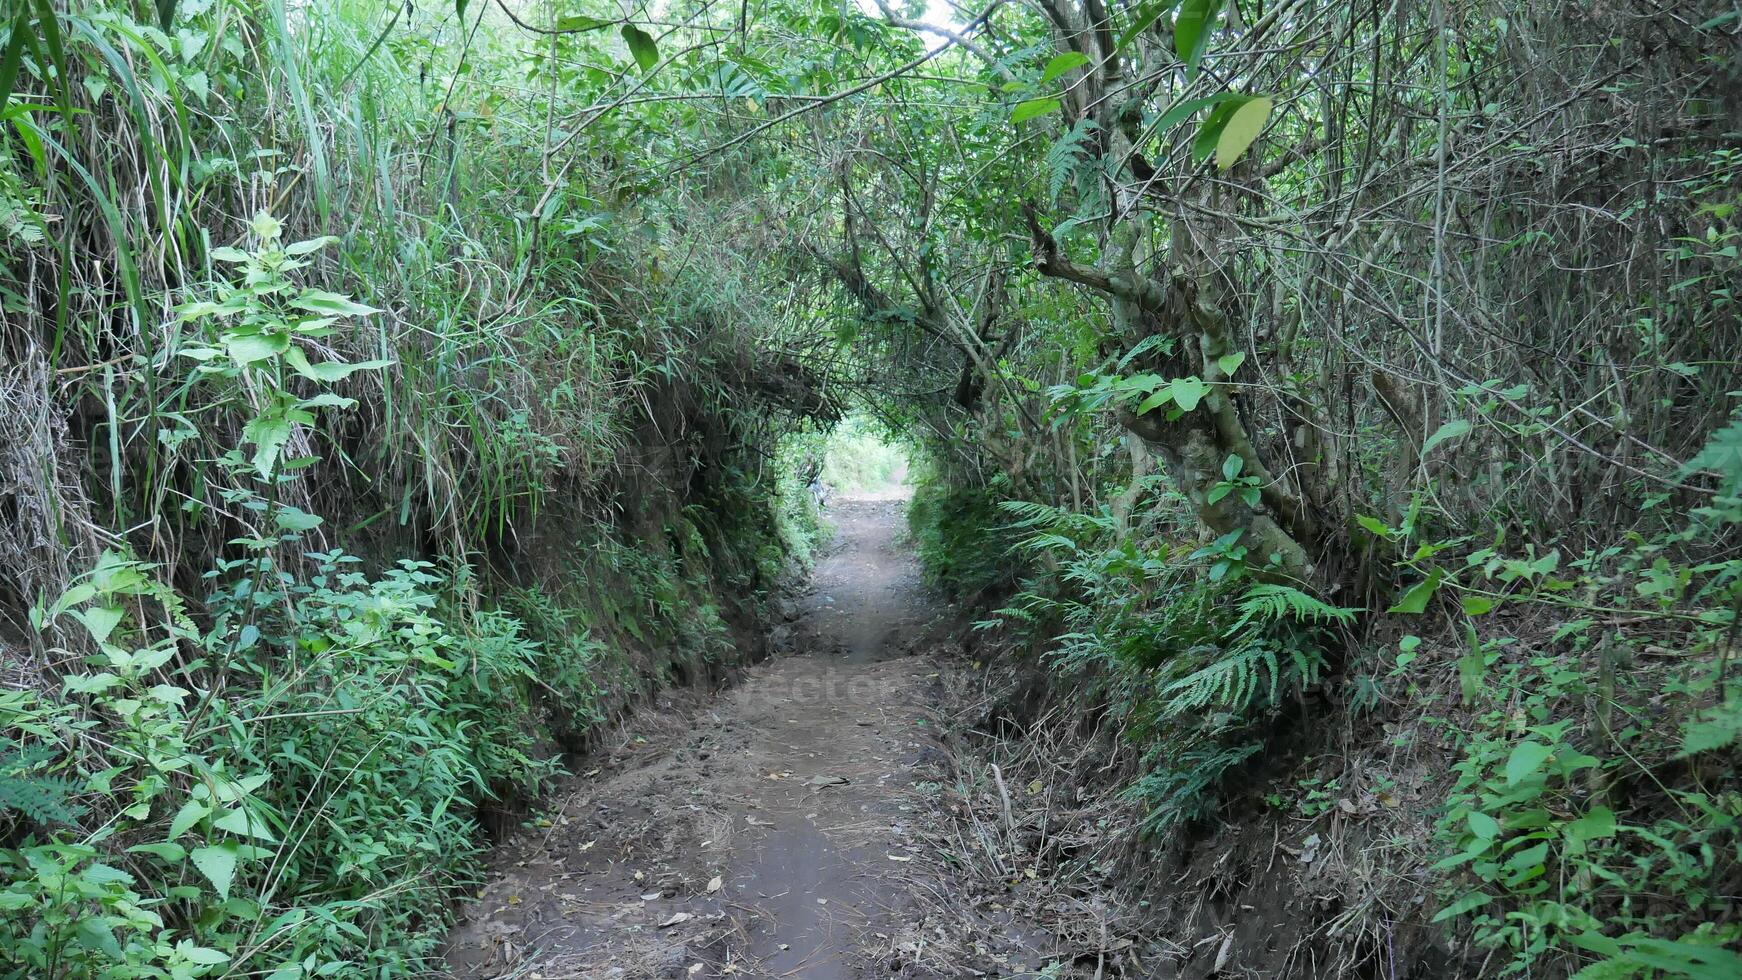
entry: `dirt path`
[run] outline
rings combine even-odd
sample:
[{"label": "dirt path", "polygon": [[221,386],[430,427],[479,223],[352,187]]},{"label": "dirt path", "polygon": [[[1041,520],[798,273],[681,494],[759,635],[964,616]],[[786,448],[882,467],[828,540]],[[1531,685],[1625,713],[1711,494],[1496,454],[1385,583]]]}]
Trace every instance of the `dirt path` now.
[{"label": "dirt path", "polygon": [[742,684],[709,700],[659,703],[628,729],[593,771],[574,781],[544,825],[499,847],[493,879],[450,940],[449,963],[460,976],[837,978],[933,975],[913,965],[926,944],[925,916],[910,913],[916,895],[938,893],[916,825],[926,805],[918,787],[937,776],[941,755],[934,738],[938,667],[922,649],[942,610],[926,595],[913,560],[896,541],[904,502],[898,499],[837,500],[830,509],[837,542],[816,570],[812,591],[794,608],[790,652],[752,670]]}]

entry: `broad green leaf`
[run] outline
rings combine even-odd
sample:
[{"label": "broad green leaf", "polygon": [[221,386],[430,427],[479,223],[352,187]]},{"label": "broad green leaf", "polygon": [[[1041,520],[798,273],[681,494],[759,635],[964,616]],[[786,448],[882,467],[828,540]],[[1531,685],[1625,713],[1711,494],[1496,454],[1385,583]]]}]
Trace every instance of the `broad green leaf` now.
[{"label": "broad green leaf", "polygon": [[355,399],[348,398],[329,392],[325,392],[310,398],[301,400],[296,403],[299,409],[329,407],[349,409],[357,404]]},{"label": "broad green leaf", "polygon": [[216,965],[230,962],[231,956],[218,950],[205,947],[191,946],[193,947],[178,947],[177,952],[193,963],[201,965]]},{"label": "broad green leaf", "polygon": [[1137,37],[1160,17],[1178,5],[1181,0],[1152,0],[1152,2],[1139,9],[1132,22],[1120,36],[1116,42],[1115,51],[1121,51],[1128,47]]},{"label": "broad green leaf", "polygon": [[568,15],[559,18],[555,25],[555,30],[567,32],[578,32],[594,30],[610,26],[614,21],[583,15]]},{"label": "broad green leaf", "polygon": [[252,257],[249,253],[232,247],[222,246],[213,249],[210,254],[212,259],[219,261],[231,263],[241,263],[249,261]]},{"label": "broad green leaf", "polygon": [[128,853],[141,853],[150,854],[166,862],[174,864],[183,861],[188,853],[182,845],[169,841],[162,842],[137,844],[126,849]]},{"label": "broad green leaf", "polygon": [[1232,480],[1242,472],[1244,463],[1243,459],[1237,454],[1229,454],[1225,459],[1221,469],[1224,479]]},{"label": "broad green leaf", "polygon": [[1175,104],[1159,117],[1151,127],[1156,134],[1164,134],[1173,127],[1201,109],[1245,98],[1240,94],[1229,92],[1224,92],[1206,97],[1191,99]]},{"label": "broad green leaf", "polygon": [[1376,536],[1388,540],[1395,534],[1390,527],[1375,518],[1365,515],[1356,515],[1355,520],[1362,527]]},{"label": "broad green leaf", "polygon": [[1490,815],[1476,811],[1471,811],[1466,816],[1466,821],[1472,834],[1482,840],[1493,840],[1498,837],[1501,829],[1498,821]]},{"label": "broad green leaf", "polygon": [[1436,923],[1458,916],[1492,902],[1494,897],[1485,892],[1475,891],[1465,895],[1443,908],[1431,920]]},{"label": "broad green leaf", "polygon": [[1482,615],[1492,610],[1495,604],[1495,600],[1489,597],[1470,594],[1465,594],[1461,600],[1462,609],[1467,615],[1474,616]]},{"label": "broad green leaf", "polygon": [[251,836],[274,844],[277,840],[263,818],[244,807],[237,807],[229,810],[213,821],[212,826],[242,836]]},{"label": "broad green leaf", "polygon": [[1618,828],[1615,815],[1611,809],[1605,806],[1598,805],[1593,807],[1587,814],[1566,824],[1563,830],[1564,835],[1571,839],[1583,841],[1612,837],[1616,835]]},{"label": "broad green leaf", "polygon": [[1222,132],[1235,112],[1249,100],[1250,96],[1237,96],[1222,101],[1205,117],[1193,142],[1192,156],[1195,163],[1200,163],[1211,155],[1215,150]]},{"label": "broad green leaf", "polygon": [[1222,356],[1217,359],[1218,369],[1226,376],[1232,376],[1244,362],[1246,356],[1242,351]]},{"label": "broad green leaf", "polygon": [[1163,387],[1144,399],[1136,408],[1136,414],[1143,415],[1171,401],[1173,397],[1171,387]]},{"label": "broad green leaf", "polygon": [[100,606],[86,609],[75,614],[99,644],[105,642],[123,617],[123,611],[120,607]]},{"label": "broad green leaf", "polygon": [[1425,458],[1435,447],[1448,440],[1462,436],[1470,432],[1474,426],[1466,420],[1458,419],[1449,421],[1440,426],[1424,443],[1420,454]]},{"label": "broad green leaf", "polygon": [[293,243],[283,248],[286,255],[296,256],[311,253],[332,244],[336,244],[340,240],[334,236],[322,236]]},{"label": "broad green leaf", "polygon": [[652,36],[632,24],[624,24],[621,30],[621,35],[625,41],[635,61],[644,72],[651,70],[660,62],[656,43]]},{"label": "broad green leaf", "polygon": [[1180,60],[1186,63],[1189,76],[1195,75],[1197,66],[1209,37],[1213,30],[1214,21],[1221,7],[1221,0],[1185,0],[1175,23],[1175,49]]},{"label": "broad green leaf", "polygon": [[1516,872],[1524,872],[1540,866],[1545,862],[1549,849],[1549,844],[1546,840],[1514,852],[1506,861],[1506,867],[1510,870]]},{"label": "broad green leaf", "polygon": [[306,355],[300,348],[292,347],[286,352],[285,361],[298,373],[312,380],[331,383],[343,380],[358,370],[369,370],[378,369],[391,365],[391,361],[379,360],[351,363],[331,361],[314,364],[308,361]]},{"label": "broad green leaf", "polygon": [[1019,124],[1033,118],[1047,114],[1059,109],[1062,103],[1060,99],[1053,97],[1042,97],[1021,102],[1016,106],[1011,115],[1011,124]]},{"label": "broad green leaf", "polygon": [[1506,763],[1504,772],[1508,785],[1514,785],[1536,774],[1553,754],[1552,748],[1534,740],[1526,740],[1515,746]]},{"label": "broad green leaf", "polygon": [[1091,63],[1089,58],[1081,52],[1075,51],[1070,51],[1054,57],[1048,62],[1044,70],[1040,83],[1044,85],[1053,81],[1068,72]]},{"label": "broad green leaf", "polygon": [[116,961],[123,959],[124,954],[114,935],[109,916],[88,915],[79,919],[74,930],[74,938],[82,948],[100,952]]},{"label": "broad green leaf", "polygon": [[274,519],[279,528],[287,531],[299,533],[310,530],[321,525],[323,519],[318,516],[289,505],[282,505],[274,514]]},{"label": "broad green leaf", "polygon": [[91,862],[82,873],[81,877],[88,882],[100,885],[116,883],[131,885],[135,882],[134,876],[128,872],[100,862]]},{"label": "broad green leaf", "polygon": [[1216,163],[1219,169],[1225,170],[1232,166],[1258,136],[1268,118],[1273,101],[1267,97],[1257,97],[1245,102],[1236,108],[1217,137],[1216,152]]},{"label": "broad green leaf", "polygon": [[1681,473],[1684,477],[1700,471],[1711,471],[1718,474],[1720,486],[1726,494],[1733,494],[1742,489],[1742,421],[1737,421],[1713,433],[1701,450],[1684,467]]},{"label": "broad green leaf", "polygon": [[1682,734],[1682,745],[1678,758],[1703,752],[1725,748],[1742,739],[1742,703],[1733,698],[1709,709],[1685,725]]},{"label": "broad green leaf", "polygon": [[292,424],[288,418],[280,414],[270,414],[255,417],[244,426],[243,435],[245,440],[257,447],[252,459],[253,465],[263,478],[270,478],[283,447],[288,443],[292,430]]},{"label": "broad green leaf", "polygon": [[221,898],[228,899],[239,856],[239,846],[232,841],[194,849],[190,855],[193,864],[217,891]]},{"label": "broad green leaf", "polygon": [[283,353],[289,346],[288,337],[282,334],[270,334],[227,334],[223,340],[226,350],[237,364],[245,366]]},{"label": "broad green leaf", "polygon": [[121,678],[113,673],[104,671],[93,675],[69,674],[62,678],[63,689],[66,693],[77,694],[98,694],[122,683]]},{"label": "broad green leaf", "polygon": [[1194,376],[1174,379],[1170,386],[1173,401],[1182,411],[1191,411],[1195,409],[1209,389],[1209,384]]},{"label": "broad green leaf", "polygon": [[267,212],[262,211],[256,214],[250,224],[250,228],[256,236],[265,241],[275,241],[281,236],[283,229],[281,222]]},{"label": "broad green leaf", "polygon": [[170,840],[180,837],[211,812],[211,806],[196,800],[188,800],[178,811],[171,823],[167,835]]},{"label": "broad green leaf", "polygon": [[358,316],[379,313],[380,309],[354,302],[347,297],[329,291],[309,289],[290,302],[292,306],[315,313],[342,316]]},{"label": "broad green leaf", "polygon": [[1632,948],[1626,955],[1628,960],[1665,971],[1668,975],[1696,980],[1731,980],[1742,975],[1742,956],[1723,948],[1689,942],[1641,938],[1631,940]]},{"label": "broad green leaf", "polygon": [[1441,570],[1433,569],[1428,576],[1407,590],[1394,606],[1386,611],[1394,613],[1419,614],[1424,612],[1429,602],[1439,587],[1444,577]]}]

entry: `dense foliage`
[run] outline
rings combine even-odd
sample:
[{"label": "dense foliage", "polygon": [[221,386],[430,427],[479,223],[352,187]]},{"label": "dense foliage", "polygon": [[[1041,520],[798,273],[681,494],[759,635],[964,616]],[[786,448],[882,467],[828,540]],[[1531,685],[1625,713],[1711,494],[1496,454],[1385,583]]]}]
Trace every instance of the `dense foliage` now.
[{"label": "dense foliage", "polygon": [[[985,608],[984,625],[1117,745],[1108,770],[1144,814],[1146,862],[1184,861],[1218,826],[1286,819],[1291,835],[1357,834],[1373,875],[1349,875],[1300,932],[1346,969],[1394,976],[1398,923],[1473,974],[1733,977],[1742,879],[1741,705],[1732,667],[1742,605],[1742,363],[1738,363],[1738,15],[1720,0],[1582,5],[1504,0],[1345,5],[1306,0],[991,3],[978,9],[768,0],[748,4],[360,3],[349,0],[34,0],[8,8],[0,66],[0,647],[4,652],[0,962],[26,976],[393,975],[420,968],[477,844],[481,808],[534,793],[551,773],[549,739],[574,744],[641,690],[711,675],[787,559],[809,554],[821,433],[852,403],[919,451],[913,539],[937,582]],[[891,476],[863,432],[840,481]]]},{"label": "dense foliage", "polygon": [[[589,82],[563,67],[570,55],[414,6],[211,1],[155,6],[100,2],[8,7],[0,146],[0,403],[0,634],[6,689],[0,696],[1,972],[17,976],[392,976],[431,970],[450,903],[473,879],[484,833],[547,784],[563,745],[577,747],[641,693],[663,684],[706,681],[753,652],[760,598],[817,534],[814,503],[789,473],[790,435],[835,411],[792,355],[807,343],[754,269],[706,247],[684,213],[682,195],[636,203],[604,159],[556,161],[547,115],[552,91],[582,99]],[[543,97],[503,99],[533,78]]]}]

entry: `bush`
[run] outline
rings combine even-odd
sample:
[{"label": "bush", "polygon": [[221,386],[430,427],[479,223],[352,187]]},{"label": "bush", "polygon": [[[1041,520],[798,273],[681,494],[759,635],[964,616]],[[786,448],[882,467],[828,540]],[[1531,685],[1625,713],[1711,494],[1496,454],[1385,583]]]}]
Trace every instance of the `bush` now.
[{"label": "bush", "polygon": [[915,548],[928,580],[954,597],[974,596],[1015,580],[1016,574],[1009,561],[1009,539],[999,531],[1004,521],[998,511],[995,488],[952,484],[931,473],[918,479],[907,516]]},{"label": "bush", "polygon": [[437,946],[449,891],[474,875],[480,837],[474,814],[504,789],[533,793],[557,766],[535,757],[528,688],[539,674],[543,653],[505,613],[464,611],[439,600],[450,584],[426,563],[404,562],[372,578],[349,555],[323,554],[308,577],[276,569],[265,554],[212,575],[214,628],[199,634],[148,567],[109,552],[90,576],[48,612],[81,621],[99,651],[55,693],[10,693],[0,704],[0,723],[40,753],[24,775],[52,777],[87,815],[73,826],[45,824],[40,811],[22,829],[20,845],[0,851],[10,882],[0,894],[0,960],[33,976],[200,976],[259,971],[279,980],[318,975],[416,971]]}]

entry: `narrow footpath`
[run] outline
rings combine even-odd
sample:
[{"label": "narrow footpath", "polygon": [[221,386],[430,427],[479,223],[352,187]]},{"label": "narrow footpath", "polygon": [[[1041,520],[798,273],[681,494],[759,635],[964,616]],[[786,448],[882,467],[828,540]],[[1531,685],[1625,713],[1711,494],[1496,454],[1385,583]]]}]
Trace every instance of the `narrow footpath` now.
[{"label": "narrow footpath", "polygon": [[497,848],[492,879],[450,938],[448,965],[461,977],[631,978],[648,977],[840,978],[939,975],[922,965],[934,915],[916,909],[942,907],[935,859],[915,829],[949,766],[935,737],[940,668],[927,649],[946,611],[926,593],[913,558],[897,541],[905,500],[843,498],[828,508],[837,536],[777,645],[789,651],[749,671],[744,682],[716,696],[687,701],[667,699],[635,720],[565,792],[546,819]]}]

